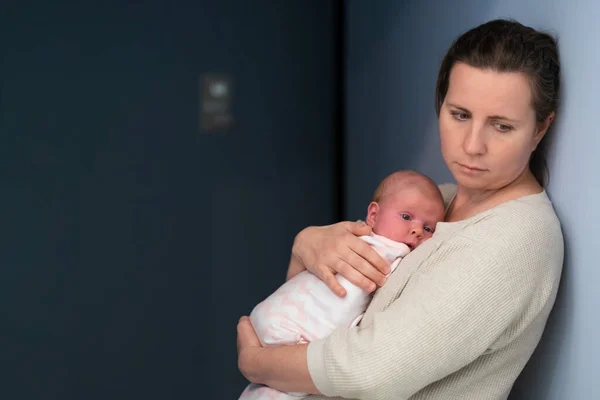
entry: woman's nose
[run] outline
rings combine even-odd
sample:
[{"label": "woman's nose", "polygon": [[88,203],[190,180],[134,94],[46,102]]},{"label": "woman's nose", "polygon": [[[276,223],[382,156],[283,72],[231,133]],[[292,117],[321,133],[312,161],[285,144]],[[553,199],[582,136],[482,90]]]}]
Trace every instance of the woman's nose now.
[{"label": "woman's nose", "polygon": [[472,129],[468,133],[464,140],[463,145],[464,152],[470,155],[480,155],[485,153],[486,147],[483,136],[484,134],[483,129],[473,124]]}]

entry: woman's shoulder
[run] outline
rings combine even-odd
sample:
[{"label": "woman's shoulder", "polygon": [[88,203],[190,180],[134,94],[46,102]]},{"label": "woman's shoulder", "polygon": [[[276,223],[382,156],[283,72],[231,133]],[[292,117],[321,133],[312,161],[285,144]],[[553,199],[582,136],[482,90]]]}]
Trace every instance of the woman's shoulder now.
[{"label": "woman's shoulder", "polygon": [[474,247],[485,251],[497,260],[512,263],[519,260],[542,266],[551,263],[557,266],[562,265],[564,249],[564,243],[561,226],[552,204],[545,191],[538,194],[529,195],[507,202],[487,211],[467,224],[456,234],[473,243]]},{"label": "woman's shoulder", "polygon": [[516,234],[525,235],[533,237],[541,235],[557,235],[562,236],[560,222],[557,216],[552,203],[545,191],[536,194],[526,195],[499,205],[491,209],[486,217],[480,221],[481,227],[492,229],[499,234],[503,232],[512,236]]},{"label": "woman's shoulder", "polygon": [[[547,234],[560,234],[561,230],[559,221],[552,204],[545,190],[536,194],[526,195],[499,205],[466,220],[454,223],[441,223],[440,225],[446,225],[452,227],[451,230],[456,229],[456,226],[470,226],[472,231],[490,229],[504,231],[509,228],[508,234],[514,234],[516,229],[520,230],[527,233],[534,231]],[[456,194],[458,185],[451,183],[437,185],[447,207]]]}]

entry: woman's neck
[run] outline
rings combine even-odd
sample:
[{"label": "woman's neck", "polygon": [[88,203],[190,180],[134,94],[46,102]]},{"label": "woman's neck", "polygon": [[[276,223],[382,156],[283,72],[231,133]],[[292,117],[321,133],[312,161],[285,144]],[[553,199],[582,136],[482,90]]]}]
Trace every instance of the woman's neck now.
[{"label": "woman's neck", "polygon": [[457,192],[446,213],[446,222],[453,222],[466,219],[506,202],[516,199],[523,196],[539,193],[543,190],[529,169],[528,169],[515,180],[509,184],[497,189],[473,189],[458,185]]}]

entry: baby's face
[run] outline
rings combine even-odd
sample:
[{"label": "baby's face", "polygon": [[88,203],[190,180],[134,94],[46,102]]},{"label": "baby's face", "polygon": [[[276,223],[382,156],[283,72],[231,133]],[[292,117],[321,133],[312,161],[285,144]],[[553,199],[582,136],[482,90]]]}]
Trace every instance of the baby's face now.
[{"label": "baby's face", "polygon": [[423,195],[420,190],[413,188],[405,188],[397,193],[386,196],[378,205],[376,212],[372,214],[372,204],[369,208],[367,223],[372,226],[374,233],[388,238],[397,242],[405,243],[413,250],[432,236],[437,223],[444,219],[444,206],[441,200]]}]

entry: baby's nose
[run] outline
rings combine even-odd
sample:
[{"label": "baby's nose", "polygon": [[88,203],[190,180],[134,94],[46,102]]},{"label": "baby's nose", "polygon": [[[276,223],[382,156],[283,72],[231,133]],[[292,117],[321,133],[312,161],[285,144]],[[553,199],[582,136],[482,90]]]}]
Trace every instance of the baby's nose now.
[{"label": "baby's nose", "polygon": [[417,226],[412,228],[411,233],[412,235],[421,236],[423,233],[423,229],[421,227]]}]

